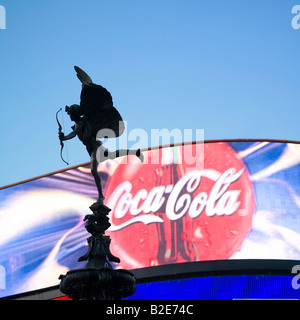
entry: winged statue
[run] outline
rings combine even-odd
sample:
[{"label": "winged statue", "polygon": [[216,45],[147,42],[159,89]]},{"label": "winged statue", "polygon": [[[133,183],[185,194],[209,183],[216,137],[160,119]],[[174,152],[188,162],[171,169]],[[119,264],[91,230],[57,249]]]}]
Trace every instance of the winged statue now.
[{"label": "winged statue", "polygon": [[75,124],[72,128],[73,131],[65,136],[59,123],[59,139],[63,148],[63,141],[71,139],[77,136],[86,147],[88,153],[91,158],[91,172],[94,178],[98,191],[98,195],[97,204],[103,204],[104,196],[102,191],[101,180],[97,170],[99,163],[106,160],[126,155],[135,155],[143,162],[144,158],[140,149],[136,150],[119,150],[111,152],[103,146],[101,139],[108,138],[115,138],[120,136],[125,130],[125,124],[120,114],[113,104],[113,100],[109,91],[102,86],[94,83],[88,74],[80,68],[76,66],[74,67],[78,78],[82,84],[82,88],[80,98],[80,104],[75,104],[65,107],[65,111]]}]

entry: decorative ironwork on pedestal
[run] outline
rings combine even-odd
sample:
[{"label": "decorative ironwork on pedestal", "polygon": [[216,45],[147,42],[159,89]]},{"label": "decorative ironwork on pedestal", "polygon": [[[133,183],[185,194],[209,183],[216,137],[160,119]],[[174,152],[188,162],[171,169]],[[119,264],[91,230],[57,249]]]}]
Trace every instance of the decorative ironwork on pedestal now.
[{"label": "decorative ironwork on pedestal", "polygon": [[60,287],[61,292],[65,294],[70,298],[76,300],[82,299],[85,300],[118,300],[132,295],[135,291],[135,277],[130,271],[122,269],[114,270],[109,261],[119,263],[120,259],[112,254],[109,248],[111,240],[109,236],[105,236],[104,233],[110,226],[108,215],[110,209],[103,204],[95,203],[90,208],[94,214],[85,215],[84,222],[86,220],[85,227],[92,236],[87,239],[88,243],[88,252],[83,256],[78,259],[78,261],[88,261],[85,268],[68,271],[66,275],[60,275],[59,279],[61,280]]}]

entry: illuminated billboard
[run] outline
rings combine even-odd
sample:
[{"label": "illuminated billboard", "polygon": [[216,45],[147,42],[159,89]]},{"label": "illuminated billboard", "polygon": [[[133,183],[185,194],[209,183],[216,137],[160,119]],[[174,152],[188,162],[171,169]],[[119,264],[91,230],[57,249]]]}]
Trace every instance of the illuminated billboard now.
[{"label": "illuminated billboard", "polygon": [[[300,144],[288,142],[262,141],[209,141],[144,150],[145,162],[131,161],[126,157],[106,161],[98,166],[104,189],[105,204],[111,208],[110,217],[111,226],[106,233],[111,237],[111,252],[122,260],[114,268],[134,269],[169,264],[209,260],[244,259],[283,259],[300,260]],[[91,213],[89,207],[97,197],[97,191],[88,164],[69,169],[5,188],[0,191],[0,297],[57,285],[59,274],[65,274],[68,270],[85,267],[85,262],[77,262],[78,258],[86,253],[88,234],[84,227],[83,217]]]}]

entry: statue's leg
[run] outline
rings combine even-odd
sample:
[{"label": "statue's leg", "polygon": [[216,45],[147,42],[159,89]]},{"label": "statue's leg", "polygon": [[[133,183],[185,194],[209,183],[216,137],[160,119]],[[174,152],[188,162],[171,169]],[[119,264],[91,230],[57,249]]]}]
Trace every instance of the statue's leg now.
[{"label": "statue's leg", "polygon": [[144,161],[144,157],[143,154],[140,149],[136,150],[132,150],[122,149],[121,150],[117,150],[115,153],[115,157],[117,157],[115,158],[127,155],[136,155],[140,160],[142,162]]},{"label": "statue's leg", "polygon": [[98,192],[98,197],[97,202],[98,202],[103,204],[103,200],[105,199],[103,194],[101,180],[97,170],[99,161],[98,163],[96,156],[96,151],[98,150],[96,150],[91,153],[91,172],[94,178]]},{"label": "statue's leg", "polygon": [[102,145],[99,147],[100,155],[98,158],[99,163],[109,159],[114,159],[118,157],[129,155],[136,155],[140,160],[142,162],[144,161],[144,157],[143,154],[140,149],[136,150],[121,149],[116,151],[112,152],[107,149]]}]

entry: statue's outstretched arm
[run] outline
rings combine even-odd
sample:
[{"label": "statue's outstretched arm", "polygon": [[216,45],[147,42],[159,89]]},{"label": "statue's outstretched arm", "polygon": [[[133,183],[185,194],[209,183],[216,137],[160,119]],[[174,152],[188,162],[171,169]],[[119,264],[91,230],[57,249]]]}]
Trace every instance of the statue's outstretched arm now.
[{"label": "statue's outstretched arm", "polygon": [[79,126],[75,125],[75,129],[70,133],[68,135],[64,135],[64,134],[62,131],[59,135],[60,140],[64,141],[67,140],[73,139],[78,134],[79,130]]}]

